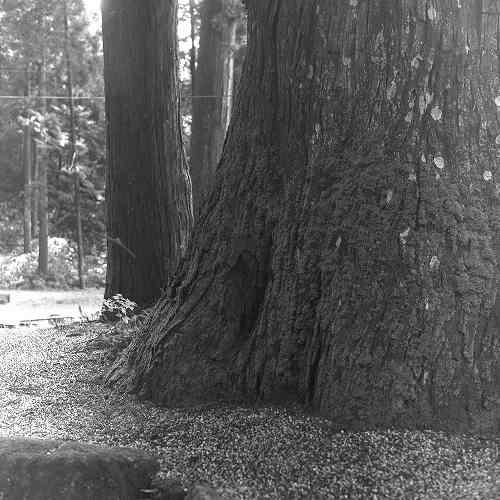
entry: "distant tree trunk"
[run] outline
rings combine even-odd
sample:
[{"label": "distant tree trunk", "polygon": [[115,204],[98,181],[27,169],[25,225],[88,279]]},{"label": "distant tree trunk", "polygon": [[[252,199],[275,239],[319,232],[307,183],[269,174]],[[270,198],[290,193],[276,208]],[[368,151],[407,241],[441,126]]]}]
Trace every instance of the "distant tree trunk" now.
[{"label": "distant tree trunk", "polygon": [[[31,149],[32,137],[30,125],[26,124],[23,128],[23,155],[22,159],[23,163],[24,181],[24,197],[23,220],[23,234],[24,238],[23,245],[23,250],[25,254],[31,251],[31,234],[32,184],[32,154]],[[31,93],[30,76],[30,67],[28,62],[25,71],[26,84],[25,91],[25,96],[29,98]]]},{"label": "distant tree trunk", "polygon": [[[239,95],[216,179],[216,186],[193,235],[187,257],[168,294],[159,302],[137,339],[110,373],[110,380],[121,380],[144,397],[166,404],[242,397],[305,403],[344,426],[416,426],[497,431],[500,418],[500,304],[498,297],[500,250],[499,174],[498,75],[499,63],[497,17],[478,12],[473,1],[333,2],[329,0],[249,0],[249,46]],[[495,1],[483,1],[483,12],[494,12]]]},{"label": "distant tree trunk", "polygon": [[36,141],[32,140],[31,151],[32,149],[32,197],[31,204],[32,202],[31,212],[31,231],[32,239],[35,239],[37,235],[38,225],[38,209],[39,187],[39,175],[38,154]]},{"label": "distant tree trunk", "polygon": [[193,184],[193,202],[195,214],[198,214],[203,198],[212,185],[215,169],[220,158],[232,107],[232,96],[234,77],[234,55],[237,23],[241,20],[242,9],[240,0],[203,0],[200,9],[201,18],[200,41],[193,90],[191,144],[191,176]]},{"label": "distant tree trunk", "polygon": [[158,299],[186,249],[192,221],[191,186],[184,155],[181,136],[177,71],[176,1],[152,0],[144,3],[133,0],[104,0],[102,5],[104,45],[108,162],[106,189],[107,209],[108,257],[106,297],[120,293],[142,306],[151,304]]},{"label": "distant tree trunk", "polygon": [[31,129],[29,125],[23,126],[23,158],[24,180],[24,252],[27,253],[31,251],[31,241],[32,231],[31,227],[32,221],[32,216],[31,212],[32,208],[32,157],[31,148],[32,144],[31,135]]},{"label": "distant tree trunk", "polygon": [[40,274],[45,275],[48,273],[48,199],[47,176],[47,167],[45,155],[42,153],[40,160],[40,167],[39,174],[40,178],[39,185],[39,209],[38,213],[39,217],[39,254],[38,267]]},{"label": "distant tree trunk", "polygon": [[[39,240],[39,247],[38,268],[40,275],[46,275],[48,272],[48,198],[47,175],[47,159],[44,148],[40,152],[38,156],[39,162],[39,168],[38,172],[39,182],[38,186],[39,192],[38,202]],[[40,96],[46,96],[46,83],[47,79],[46,56],[46,48],[44,44],[42,48],[42,59],[40,75]],[[42,98],[42,112],[45,118],[47,111],[47,102],[45,98]],[[41,25],[45,27],[45,21]]]},{"label": "distant tree trunk", "polygon": [[191,43],[190,54],[190,58],[189,62],[190,64],[191,86],[191,91],[194,95],[195,84],[196,62],[196,24],[195,20],[196,12],[196,6],[194,0],[189,0],[190,26],[190,39]]},{"label": "distant tree trunk", "polygon": [[78,168],[76,154],[76,141],[75,118],[73,96],[73,85],[69,25],[67,4],[67,0],[63,0],[65,50],[65,54],[67,73],[67,86],[70,129],[70,149],[69,160],[73,171],[74,183],[74,204],[76,227],[78,271],[78,285],[82,290],[85,286],[84,279],[84,260],[83,237],[81,210],[80,174]]}]

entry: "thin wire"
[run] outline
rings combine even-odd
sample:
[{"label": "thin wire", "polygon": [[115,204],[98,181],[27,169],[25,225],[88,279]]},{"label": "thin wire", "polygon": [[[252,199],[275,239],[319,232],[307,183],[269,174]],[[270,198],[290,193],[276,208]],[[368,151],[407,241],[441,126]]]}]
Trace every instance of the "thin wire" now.
[{"label": "thin wire", "polygon": [[[30,96],[24,96],[4,95],[0,95],[0,99],[11,100],[22,100],[43,99],[64,100],[68,100],[68,96],[36,96],[38,95]],[[75,95],[71,100],[92,99],[105,99],[101,96],[83,96],[79,97]]]},{"label": "thin wire", "polygon": [[[43,99],[64,100],[68,100],[68,96],[40,96],[36,95],[30,96],[1,95],[0,95],[0,99],[11,100],[20,100]],[[204,95],[182,96],[182,98],[216,98],[220,99],[228,97],[232,97],[231,93],[230,94],[220,96],[216,95]],[[103,100],[106,98],[103,96],[73,96],[72,100]]]}]

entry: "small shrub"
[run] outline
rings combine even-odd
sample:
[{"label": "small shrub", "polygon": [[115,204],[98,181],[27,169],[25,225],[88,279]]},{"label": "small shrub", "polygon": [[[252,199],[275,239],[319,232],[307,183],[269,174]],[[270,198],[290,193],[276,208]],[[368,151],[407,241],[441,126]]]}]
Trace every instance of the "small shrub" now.
[{"label": "small shrub", "polygon": [[[42,277],[38,271],[38,243],[34,242],[32,252],[10,255],[0,260],[0,288],[13,288],[36,289],[53,288],[64,289],[78,285],[77,260],[77,252],[67,239],[58,237],[50,237],[48,243],[48,274]],[[104,286],[106,273],[106,256],[104,252],[96,252],[85,258],[87,271],[84,277],[87,286],[94,287]]]},{"label": "small shrub", "polygon": [[69,284],[75,282],[77,277],[76,273],[75,258],[76,252],[64,238],[55,238],[49,238],[48,246],[49,256],[48,266],[49,270],[47,276],[41,276],[38,272],[38,247],[36,243],[31,252],[9,256],[4,259],[0,265],[0,287],[9,288],[23,288],[38,289],[47,287],[62,288],[67,288]]},{"label": "small shrub", "polygon": [[102,359],[109,363],[113,362],[130,343],[136,335],[138,335],[151,309],[141,311],[137,313],[138,307],[136,303],[124,297],[120,294],[117,294],[112,297],[104,300],[101,312],[101,318],[107,321],[115,321],[111,327],[87,343],[87,347],[91,350],[97,350],[102,352]]},{"label": "small shrub", "polygon": [[107,321],[113,321],[120,320],[126,324],[133,315],[137,308],[138,307],[136,303],[122,296],[122,294],[115,294],[113,297],[103,300],[102,311],[102,317]]}]

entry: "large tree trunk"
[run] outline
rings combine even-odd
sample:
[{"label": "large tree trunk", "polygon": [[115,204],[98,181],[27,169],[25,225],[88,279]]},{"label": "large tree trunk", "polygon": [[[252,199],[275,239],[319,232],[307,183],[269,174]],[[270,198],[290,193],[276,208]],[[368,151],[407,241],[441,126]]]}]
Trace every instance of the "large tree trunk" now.
[{"label": "large tree trunk", "polygon": [[193,202],[195,214],[199,212],[203,199],[212,186],[215,169],[219,161],[232,109],[232,96],[234,77],[234,54],[236,42],[236,28],[242,16],[242,8],[240,0],[203,0],[200,7],[201,24],[200,31],[200,48],[198,52],[196,73],[193,82],[193,91],[190,171],[193,185]]},{"label": "large tree trunk", "polygon": [[[498,16],[482,14],[475,1],[408,1],[332,2],[328,0],[249,0],[249,48],[238,98],[212,195],[196,228],[187,257],[170,291],[155,308],[142,332],[110,375],[147,397],[164,404],[241,397],[303,402],[347,426],[400,425],[497,430],[500,414],[500,304],[497,300],[500,248],[499,189],[496,183],[499,128],[495,100],[498,84]],[[484,1],[483,11],[496,12],[498,1]]]},{"label": "large tree trunk", "polygon": [[190,179],[187,172],[181,139],[177,78],[176,1],[103,0],[103,23],[108,153],[108,163],[106,188],[107,206],[108,256],[106,297],[120,293],[142,306],[151,304],[158,298],[186,248],[192,220]]}]

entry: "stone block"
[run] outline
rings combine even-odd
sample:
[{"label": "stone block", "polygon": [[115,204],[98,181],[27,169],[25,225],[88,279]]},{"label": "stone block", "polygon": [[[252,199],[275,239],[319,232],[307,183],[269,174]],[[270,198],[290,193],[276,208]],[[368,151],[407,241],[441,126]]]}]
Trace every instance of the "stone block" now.
[{"label": "stone block", "polygon": [[159,469],[159,463],[155,458],[139,450],[127,448],[106,448],[70,441],[14,439],[0,439],[0,499],[7,500],[136,500],[141,497],[140,490],[149,487],[154,476]]}]

